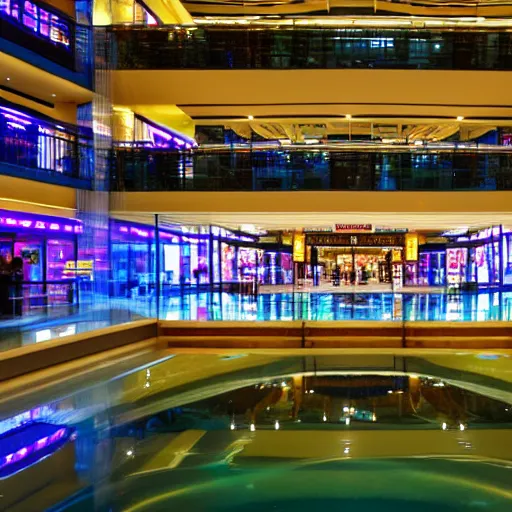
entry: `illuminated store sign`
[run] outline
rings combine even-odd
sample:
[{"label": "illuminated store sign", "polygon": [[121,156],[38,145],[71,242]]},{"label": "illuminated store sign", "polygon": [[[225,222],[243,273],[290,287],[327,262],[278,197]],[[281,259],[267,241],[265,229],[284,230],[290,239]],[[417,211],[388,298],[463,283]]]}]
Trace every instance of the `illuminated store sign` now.
[{"label": "illuminated store sign", "polygon": [[63,219],[43,216],[33,215],[27,213],[15,212],[0,210],[0,229],[3,228],[15,229],[19,228],[24,229],[28,229],[36,231],[60,233],[78,234],[83,232],[83,227],[80,221],[73,219]]},{"label": "illuminated store sign", "polygon": [[400,234],[379,235],[373,234],[361,234],[356,236],[346,233],[340,233],[336,234],[308,234],[306,237],[306,245],[323,246],[353,246],[355,245],[361,247],[402,247],[404,244],[404,235]]},{"label": "illuminated store sign", "polygon": [[70,48],[70,24],[61,17],[27,0],[0,0],[0,16],[29,30],[34,32],[37,36],[50,41],[56,45],[62,47]]},{"label": "illuminated store sign", "polygon": [[336,224],[335,227],[335,231],[338,232],[350,232],[354,233],[359,232],[372,232],[373,228],[371,224]]},{"label": "illuminated store sign", "polygon": [[293,261],[299,263],[305,261],[305,235],[301,233],[295,233],[293,241]]},{"label": "illuminated store sign", "polygon": [[406,261],[418,261],[418,234],[406,234],[405,237]]}]

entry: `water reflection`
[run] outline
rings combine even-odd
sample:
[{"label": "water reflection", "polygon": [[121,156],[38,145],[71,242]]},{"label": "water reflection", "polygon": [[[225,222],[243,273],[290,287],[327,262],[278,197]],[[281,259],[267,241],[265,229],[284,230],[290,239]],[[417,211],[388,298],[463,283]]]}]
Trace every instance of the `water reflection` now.
[{"label": "water reflection", "polygon": [[226,320],[230,321],[315,320],[323,321],[362,320],[451,321],[469,321],[512,320],[512,292],[493,292],[491,293],[465,294],[456,295],[425,293],[402,294],[398,293],[348,293],[344,294],[320,293],[280,293],[264,294],[254,297],[223,293],[201,293],[169,298],[162,302],[160,318],[168,320]]},{"label": "water reflection", "polygon": [[183,510],[232,510],[241,506],[250,510],[317,510],[318,500],[335,511],[356,503],[361,510],[431,510],[474,510],[475,502],[484,502],[490,511],[511,510],[510,471],[512,467],[512,363],[506,355],[482,353],[400,357],[392,355],[363,355],[288,357],[239,353],[235,354],[179,354],[162,362],[137,367],[136,360],[130,372],[113,371],[109,379],[74,389],[72,381],[64,393],[55,391],[51,399],[41,404],[41,394],[33,391],[21,400],[2,402],[0,428],[0,476],[5,510],[99,510],[104,511]]}]

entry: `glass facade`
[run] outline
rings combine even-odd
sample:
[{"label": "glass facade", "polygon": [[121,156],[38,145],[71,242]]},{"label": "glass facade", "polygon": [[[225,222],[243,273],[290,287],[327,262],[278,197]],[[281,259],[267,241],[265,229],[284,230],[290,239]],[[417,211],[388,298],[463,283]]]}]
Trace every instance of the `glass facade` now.
[{"label": "glass facade", "polygon": [[112,190],[125,191],[305,191],[326,190],[373,190],[377,191],[404,190],[432,191],[439,190],[512,190],[512,152],[503,146],[465,147],[449,143],[432,148],[393,144],[384,149],[379,142],[355,142],[336,144],[328,148],[309,146],[283,147],[277,142],[269,150],[252,144],[239,148],[216,150],[208,150],[200,147],[189,151],[174,151],[156,148],[116,147],[111,186]]},{"label": "glass facade", "polygon": [[493,31],[481,31],[411,28],[410,30],[378,27],[372,29],[366,28],[326,27],[322,28],[282,27],[223,27],[214,25],[193,28],[157,27],[147,27],[121,26],[112,28],[117,47],[117,69],[347,69],[458,69],[502,70],[511,69],[510,33],[504,28]]}]

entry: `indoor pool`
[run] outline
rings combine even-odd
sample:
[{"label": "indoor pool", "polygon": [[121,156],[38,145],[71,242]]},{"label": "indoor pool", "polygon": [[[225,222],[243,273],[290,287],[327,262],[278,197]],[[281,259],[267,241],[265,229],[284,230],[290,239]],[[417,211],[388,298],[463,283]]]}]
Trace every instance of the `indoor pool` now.
[{"label": "indoor pool", "polygon": [[508,355],[489,353],[435,353],[406,357],[389,354],[347,354],[288,356],[257,353],[161,353],[139,356],[33,391],[0,399],[0,509],[10,511],[32,510],[129,512],[144,511],[266,511],[289,512],[319,510],[404,511],[474,511],[511,512],[512,503],[512,363]]}]

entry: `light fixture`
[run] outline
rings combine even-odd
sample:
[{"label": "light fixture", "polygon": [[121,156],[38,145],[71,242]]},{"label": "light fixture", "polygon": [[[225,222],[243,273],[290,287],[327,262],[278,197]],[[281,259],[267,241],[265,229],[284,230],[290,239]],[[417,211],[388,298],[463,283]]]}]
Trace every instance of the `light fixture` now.
[{"label": "light fixture", "polygon": [[127,451],[126,454],[129,457],[133,456],[133,452],[134,454],[133,449],[132,451],[131,449]]},{"label": "light fixture", "polygon": [[346,417],[345,420],[345,425],[348,426],[350,425],[350,421],[351,423],[350,417]]},{"label": "light fixture", "polygon": [[464,119],[464,117],[462,116],[457,116],[456,120],[459,122],[463,121]]},{"label": "light fixture", "polygon": [[10,81],[11,79],[12,78],[8,77],[7,76],[6,81]]},{"label": "light fixture", "polygon": [[462,422],[459,426],[460,431],[464,431],[465,429],[464,423],[463,425]]},{"label": "light fixture", "polygon": [[344,454],[348,455],[350,453],[350,449],[349,447],[345,447],[344,450]]},{"label": "light fixture", "polygon": [[230,425],[230,430],[234,431],[236,428],[236,426],[234,422],[233,421]]},{"label": "light fixture", "polygon": [[248,117],[249,122],[250,121],[254,120],[254,116],[250,115]]},{"label": "light fixture", "polygon": [[443,422],[442,425],[442,430],[446,430],[447,429],[447,425],[446,422]]},{"label": "light fixture", "polygon": [[275,430],[279,430],[280,428],[280,424],[278,420],[276,420],[275,423]]},{"label": "light fixture", "polygon": [[347,120],[353,119],[352,118],[351,114],[346,114],[345,117]]},{"label": "light fixture", "polygon": [[325,413],[324,413],[323,417],[323,421],[326,422],[327,421],[327,417]]},{"label": "light fixture", "polygon": [[56,94],[54,93],[51,95],[54,99],[56,96]]},{"label": "light fixture", "polygon": [[253,432],[256,430],[255,424],[253,423],[251,423],[250,426],[250,431]]}]

